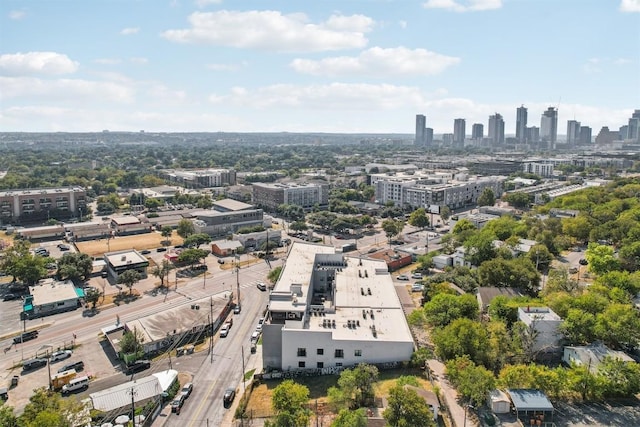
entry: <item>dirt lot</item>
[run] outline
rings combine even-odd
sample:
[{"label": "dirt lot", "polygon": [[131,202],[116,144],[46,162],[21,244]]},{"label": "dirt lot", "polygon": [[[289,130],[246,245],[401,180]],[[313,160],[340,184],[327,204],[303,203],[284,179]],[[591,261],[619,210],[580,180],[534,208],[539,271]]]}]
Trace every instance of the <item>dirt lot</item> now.
[{"label": "dirt lot", "polygon": [[[106,252],[110,252],[131,249],[141,250],[157,248],[163,246],[167,246],[165,240],[159,232],[152,232],[150,233],[140,234],[128,236],[120,236],[110,239],[103,239],[81,242],[77,242],[76,245],[79,251],[93,257],[102,255]],[[170,239],[170,245],[179,245],[183,243],[183,239],[174,232]]]}]

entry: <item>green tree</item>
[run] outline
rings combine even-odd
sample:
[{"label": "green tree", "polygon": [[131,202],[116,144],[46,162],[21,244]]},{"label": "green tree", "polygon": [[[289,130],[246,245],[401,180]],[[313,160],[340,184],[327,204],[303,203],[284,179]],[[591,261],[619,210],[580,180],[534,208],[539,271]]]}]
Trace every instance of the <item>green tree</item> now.
[{"label": "green tree", "polygon": [[578,309],[573,308],[569,310],[560,327],[560,330],[567,339],[572,345],[584,345],[593,342],[595,337],[596,317],[594,314]]},{"label": "green tree", "polygon": [[596,324],[595,331],[598,338],[602,340],[609,346],[613,348],[621,348],[625,346],[635,346],[640,340],[640,318],[636,309],[631,304],[610,304],[604,311],[596,316]]},{"label": "green tree", "polygon": [[433,335],[433,339],[436,349],[436,354],[441,358],[447,360],[465,355],[469,356],[471,360],[478,364],[489,365],[490,342],[488,333],[481,323],[465,318],[460,318],[455,320],[445,327],[434,331]]},{"label": "green tree", "polygon": [[478,206],[493,206],[495,203],[495,195],[492,189],[490,188],[485,188],[481,194],[478,198],[477,202]]},{"label": "green tree", "polygon": [[337,416],[331,424],[331,427],[367,427],[367,420],[364,408],[360,408],[355,410],[343,409],[339,412]]},{"label": "green tree", "polygon": [[478,366],[470,359],[468,355],[462,355],[446,363],[446,368],[447,376],[463,399],[478,407],[484,404],[489,391],[495,388],[495,379],[492,373],[482,366]]},{"label": "green tree", "polygon": [[433,419],[433,415],[427,403],[414,390],[396,385],[389,390],[388,405],[383,413],[383,417],[390,426],[395,427],[435,427],[435,423]]},{"label": "green tree", "polygon": [[483,230],[468,237],[464,243],[465,251],[465,261],[470,262],[472,265],[477,266],[488,260],[494,259],[496,255],[496,251],[493,242],[496,239],[494,234]]},{"label": "green tree", "polygon": [[154,267],[151,272],[153,276],[158,277],[161,281],[161,287],[164,287],[164,281],[168,278],[170,271],[174,269],[173,265],[169,260],[164,259],[159,266]]},{"label": "green tree", "polygon": [[65,253],[58,261],[58,275],[62,280],[67,279],[80,281],[88,279],[92,273],[93,269],[93,259],[88,254],[80,253]]},{"label": "green tree", "polygon": [[462,219],[458,221],[457,221],[452,230],[452,234],[456,235],[460,234],[466,231],[473,231],[477,230],[476,226],[469,220],[465,218]]},{"label": "green tree", "polygon": [[599,274],[603,274],[620,268],[620,263],[614,252],[613,247],[599,244],[594,242],[590,242],[585,253],[585,258],[588,262],[588,267],[589,271],[599,275]]},{"label": "green tree", "polygon": [[442,219],[442,220],[446,222],[450,217],[451,215],[451,209],[447,206],[445,205],[440,207],[440,216]]},{"label": "green tree", "polygon": [[492,320],[496,320],[503,321],[509,327],[518,320],[518,304],[512,299],[504,295],[499,295],[492,299],[488,309],[488,312]]},{"label": "green tree", "polygon": [[184,239],[191,235],[195,233],[195,228],[193,222],[190,220],[185,218],[185,219],[180,220],[177,227],[177,234]]},{"label": "green tree", "polygon": [[422,229],[426,228],[429,224],[429,219],[424,208],[419,208],[414,211],[410,216],[408,223],[413,226]]},{"label": "green tree", "polygon": [[538,271],[544,271],[550,266],[553,259],[553,255],[549,252],[548,248],[544,245],[537,244],[531,247],[527,255],[529,259],[536,267]]},{"label": "green tree", "polygon": [[9,427],[18,427],[18,418],[14,414],[14,409],[3,402],[0,405],[0,426]]},{"label": "green tree", "polygon": [[144,336],[141,331],[134,329],[133,331],[129,330],[125,331],[120,341],[120,345],[122,353],[125,354],[137,353],[141,351],[142,345],[144,341]]},{"label": "green tree", "polygon": [[176,260],[180,263],[188,264],[192,266],[197,263],[201,260],[206,258],[210,253],[210,251],[196,248],[190,248],[182,251]]},{"label": "green tree", "polygon": [[212,239],[211,236],[205,233],[197,233],[190,235],[184,239],[183,245],[189,248],[196,247],[196,248],[201,245],[210,243]]},{"label": "green tree", "polygon": [[33,393],[29,399],[29,403],[25,406],[24,411],[19,418],[19,425],[23,427],[71,427],[77,425],[81,425],[84,415],[83,413],[84,405],[79,402],[75,399],[63,399],[59,394],[44,388],[37,388]]},{"label": "green tree", "polygon": [[95,310],[97,303],[102,295],[98,290],[93,288],[89,288],[85,293],[85,297],[84,298],[85,302],[92,305],[92,309],[94,309]]},{"label": "green tree", "polygon": [[477,319],[479,310],[476,298],[470,294],[465,294],[460,296],[449,294],[439,294],[434,296],[431,300],[424,305],[424,310],[427,321],[431,326],[442,327],[449,325],[453,321],[460,318],[465,318],[473,320]]},{"label": "green tree", "polygon": [[374,395],[373,385],[378,377],[378,370],[375,366],[366,364],[358,364],[355,368],[342,371],[338,380],[337,387],[331,387],[328,393],[331,401],[334,407],[353,409],[370,405],[373,401]]},{"label": "green tree", "polygon": [[269,271],[267,278],[271,283],[275,284],[279,278],[282,270],[282,266],[279,266]]},{"label": "green tree", "polygon": [[30,243],[26,241],[15,240],[13,245],[5,249],[4,255],[0,263],[2,270],[13,277],[13,281],[19,280],[23,282],[27,285],[32,285],[45,276],[47,272],[45,266],[47,262],[47,258],[36,255],[30,252]]},{"label": "green tree", "polygon": [[504,196],[503,200],[507,202],[511,205],[516,208],[523,209],[527,208],[532,202],[531,197],[529,194],[522,192],[516,192],[514,193],[509,193]]},{"label": "green tree", "polygon": [[163,226],[161,229],[161,234],[164,239],[168,242],[170,241],[169,239],[171,236],[173,232],[173,228],[170,226]]},{"label": "green tree", "polygon": [[290,224],[289,228],[294,231],[303,231],[308,229],[308,227],[305,221],[301,220],[297,221],[296,221]]},{"label": "green tree", "polygon": [[118,276],[117,283],[125,285],[129,290],[130,296],[132,293],[132,289],[137,282],[141,279],[140,273],[135,270],[130,269],[125,271]]},{"label": "green tree", "polygon": [[404,226],[404,222],[388,219],[383,221],[381,226],[388,240],[402,232]]},{"label": "green tree", "polygon": [[604,384],[604,394],[608,397],[622,397],[627,398],[635,395],[640,392],[640,365],[634,362],[629,362],[623,361],[617,358],[605,357],[598,367],[598,374]]},{"label": "green tree", "polygon": [[285,380],[278,385],[274,390],[272,396],[272,406],[276,413],[276,418],[274,422],[268,424],[274,427],[296,427],[308,425],[310,417],[310,411],[306,406],[309,399],[309,390],[306,386],[296,383],[291,380]]},{"label": "green tree", "polygon": [[500,258],[485,261],[478,267],[478,280],[484,286],[507,287],[513,287],[528,291],[532,294],[536,292],[540,281],[540,274],[535,270],[535,266],[526,256],[508,260]]}]

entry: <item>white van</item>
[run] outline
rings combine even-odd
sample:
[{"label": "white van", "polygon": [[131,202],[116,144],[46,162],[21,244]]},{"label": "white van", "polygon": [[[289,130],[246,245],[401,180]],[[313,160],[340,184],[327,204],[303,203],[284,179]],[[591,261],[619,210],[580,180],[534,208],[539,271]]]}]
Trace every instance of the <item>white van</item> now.
[{"label": "white van", "polygon": [[89,386],[89,376],[82,376],[73,379],[67,384],[62,387],[62,393],[68,393],[84,389]]}]

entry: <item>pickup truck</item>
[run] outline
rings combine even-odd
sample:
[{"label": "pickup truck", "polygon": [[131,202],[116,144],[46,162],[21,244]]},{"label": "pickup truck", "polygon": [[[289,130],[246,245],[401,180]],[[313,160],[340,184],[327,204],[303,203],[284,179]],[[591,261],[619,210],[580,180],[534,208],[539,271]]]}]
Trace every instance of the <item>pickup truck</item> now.
[{"label": "pickup truck", "polygon": [[38,336],[38,332],[39,331],[35,330],[34,331],[24,332],[20,335],[13,338],[13,340],[14,344],[18,344],[29,340],[36,339]]},{"label": "pickup truck", "polygon": [[220,330],[220,337],[222,338],[227,336],[233,324],[233,318],[229,318],[222,326]]}]

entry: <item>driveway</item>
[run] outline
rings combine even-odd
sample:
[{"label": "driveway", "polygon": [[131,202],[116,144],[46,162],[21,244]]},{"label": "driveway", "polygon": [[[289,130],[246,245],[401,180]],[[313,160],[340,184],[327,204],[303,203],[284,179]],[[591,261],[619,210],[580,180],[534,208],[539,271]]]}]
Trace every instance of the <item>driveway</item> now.
[{"label": "driveway", "polygon": [[448,381],[445,376],[446,367],[443,363],[435,359],[431,359],[427,361],[429,369],[432,371],[434,385],[437,384],[441,391],[441,395],[448,409],[454,426],[459,427],[467,426],[472,427],[477,427],[478,425],[476,418],[469,413],[465,415],[465,410],[458,402],[458,396],[457,392]]}]

